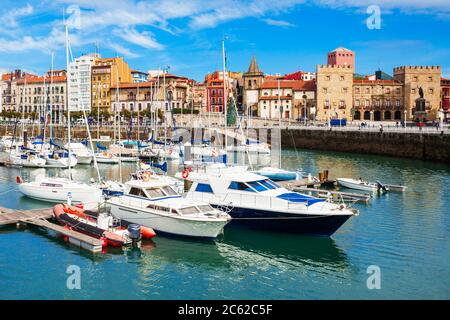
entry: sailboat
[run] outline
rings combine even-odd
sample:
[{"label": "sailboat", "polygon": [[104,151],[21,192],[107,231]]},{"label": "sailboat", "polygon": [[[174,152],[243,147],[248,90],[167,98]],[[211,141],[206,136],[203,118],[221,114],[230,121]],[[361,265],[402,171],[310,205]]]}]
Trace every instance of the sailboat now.
[{"label": "sailboat", "polygon": [[[72,161],[71,134],[70,108],[68,104],[68,99],[66,98],[67,103],[68,125],[68,146],[67,150],[68,164],[68,178],[64,178],[58,177],[54,178],[42,176],[36,178],[35,181],[27,182],[23,182],[22,178],[17,177],[17,182],[19,185],[19,191],[28,197],[39,200],[49,202],[60,202],[81,203],[90,207],[96,207],[99,203],[103,201],[103,196],[102,191],[97,184],[90,184],[74,181],[71,174],[71,169],[73,165]],[[69,70],[69,41],[68,26],[66,22],[65,26],[66,50],[66,60],[67,70]]]}]

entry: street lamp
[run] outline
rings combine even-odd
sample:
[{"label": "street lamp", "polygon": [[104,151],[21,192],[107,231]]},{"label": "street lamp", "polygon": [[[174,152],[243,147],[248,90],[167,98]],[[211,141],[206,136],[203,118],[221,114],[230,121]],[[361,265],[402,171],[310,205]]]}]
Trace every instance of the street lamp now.
[{"label": "street lamp", "polygon": [[407,124],[407,118],[406,120],[407,116],[407,111],[405,108],[404,113],[404,128],[406,132]]}]

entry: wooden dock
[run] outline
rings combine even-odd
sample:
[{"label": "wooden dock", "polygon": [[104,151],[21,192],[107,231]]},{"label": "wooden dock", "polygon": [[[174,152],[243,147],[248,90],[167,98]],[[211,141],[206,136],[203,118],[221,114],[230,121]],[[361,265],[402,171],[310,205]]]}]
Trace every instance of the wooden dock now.
[{"label": "wooden dock", "polygon": [[102,251],[103,241],[75,231],[67,229],[62,226],[50,222],[46,219],[53,217],[53,213],[52,208],[37,209],[31,210],[15,210],[0,207],[0,226],[12,224],[23,223],[31,224],[40,227],[42,227],[60,234],[68,239],[69,243],[95,253]]}]

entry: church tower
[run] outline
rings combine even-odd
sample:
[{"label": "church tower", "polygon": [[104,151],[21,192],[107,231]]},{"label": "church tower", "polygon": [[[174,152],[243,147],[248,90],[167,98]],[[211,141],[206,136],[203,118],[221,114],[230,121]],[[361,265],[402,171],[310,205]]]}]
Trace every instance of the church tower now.
[{"label": "church tower", "polygon": [[243,96],[243,103],[247,108],[252,107],[252,110],[257,111],[257,107],[259,98],[259,90],[263,82],[264,77],[264,73],[260,70],[255,57],[254,55],[247,72],[243,76],[243,85],[244,89]]}]

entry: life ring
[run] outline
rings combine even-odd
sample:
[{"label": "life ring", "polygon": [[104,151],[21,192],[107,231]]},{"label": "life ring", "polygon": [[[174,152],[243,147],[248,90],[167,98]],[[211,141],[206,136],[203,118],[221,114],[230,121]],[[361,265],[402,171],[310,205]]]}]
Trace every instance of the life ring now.
[{"label": "life ring", "polygon": [[109,153],[108,156],[109,159],[113,159],[111,158],[113,157],[111,153]]},{"label": "life ring", "polygon": [[151,172],[147,171],[146,172],[145,171],[143,175],[143,179],[146,183],[147,182],[149,181],[151,176]]},{"label": "life ring", "polygon": [[22,176],[16,176],[16,182],[17,184],[21,184],[23,181],[21,177]]},{"label": "life ring", "polygon": [[184,169],[182,172],[182,177],[183,179],[187,179],[189,176],[189,174],[190,170],[188,169]]}]

